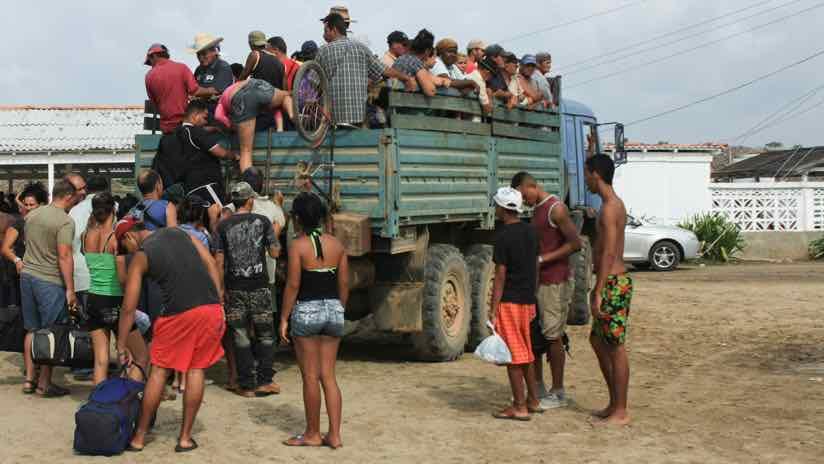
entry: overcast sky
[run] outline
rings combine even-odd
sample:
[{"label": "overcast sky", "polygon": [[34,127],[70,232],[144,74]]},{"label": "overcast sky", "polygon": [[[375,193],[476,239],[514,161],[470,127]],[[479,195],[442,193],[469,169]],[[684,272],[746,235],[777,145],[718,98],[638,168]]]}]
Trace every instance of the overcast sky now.
[{"label": "overcast sky", "polygon": [[[824,8],[818,8],[770,26],[644,68],[637,65],[784,17],[822,3],[817,0],[799,0],[747,20],[735,21],[791,2],[787,0],[650,0],[579,23],[513,40],[504,40],[635,2],[631,0],[551,0],[508,2],[421,0],[402,2],[351,0],[347,4],[356,22],[353,35],[367,42],[376,53],[384,53],[386,34],[397,28],[412,36],[424,26],[439,38],[451,36],[463,46],[474,37],[501,44],[519,54],[544,50],[552,52],[555,70],[564,76],[565,95],[590,105],[601,121],[633,121],[718,93],[823,50],[820,28],[824,21]],[[322,42],[322,27],[318,20],[334,3],[327,1],[280,2],[270,1],[233,2],[205,0],[180,2],[147,0],[137,1],[88,0],[80,2],[50,0],[35,2],[14,1],[0,18],[5,45],[0,50],[0,104],[141,104],[145,98],[143,57],[149,44],[158,41],[168,45],[174,58],[195,67],[195,57],[183,51],[199,31],[224,36],[223,55],[229,62],[242,62],[248,52],[245,35],[254,28],[285,37],[291,52],[307,39]],[[627,128],[627,136],[633,141],[687,143],[731,140],[786,104],[823,83],[824,55],[735,93],[686,110]],[[776,139],[787,144],[824,144],[820,121],[824,114],[824,105],[746,139],[747,144],[762,144]],[[630,56],[594,69],[575,71],[571,64],[759,3],[762,4],[730,17],[642,46],[646,49],[693,33],[701,35],[677,44]],[[824,100],[824,89],[800,105],[802,111]],[[628,71],[617,76],[572,88],[576,83],[623,70]]]}]

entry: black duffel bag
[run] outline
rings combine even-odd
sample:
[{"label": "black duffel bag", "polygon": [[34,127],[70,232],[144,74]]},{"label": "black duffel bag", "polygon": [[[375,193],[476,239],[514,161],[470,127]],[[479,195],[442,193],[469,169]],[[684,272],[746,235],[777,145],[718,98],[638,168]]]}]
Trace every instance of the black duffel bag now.
[{"label": "black duffel bag", "polygon": [[24,328],[21,307],[14,305],[0,308],[0,351],[22,353],[24,349],[24,340],[26,332]]},{"label": "black duffel bag", "polygon": [[93,352],[91,338],[88,332],[80,328],[73,320],[67,323],[57,323],[48,328],[38,330],[33,333],[31,353],[35,364],[72,367],[93,367]]}]

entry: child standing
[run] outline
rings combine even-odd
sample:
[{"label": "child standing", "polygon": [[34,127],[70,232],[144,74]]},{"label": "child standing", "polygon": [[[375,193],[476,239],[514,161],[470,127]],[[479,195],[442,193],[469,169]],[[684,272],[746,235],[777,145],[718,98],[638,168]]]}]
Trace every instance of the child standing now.
[{"label": "child standing", "polygon": [[513,405],[493,414],[494,418],[525,421],[531,420],[530,413],[541,412],[536,392],[537,386],[533,364],[534,358],[531,345],[530,324],[536,313],[536,299],[538,243],[534,228],[520,220],[519,215],[523,210],[523,202],[521,193],[510,187],[499,188],[493,199],[496,205],[496,217],[504,223],[496,235],[494,251],[495,274],[492,303],[496,330],[506,343],[512,355],[512,363],[506,366],[513,396]]}]

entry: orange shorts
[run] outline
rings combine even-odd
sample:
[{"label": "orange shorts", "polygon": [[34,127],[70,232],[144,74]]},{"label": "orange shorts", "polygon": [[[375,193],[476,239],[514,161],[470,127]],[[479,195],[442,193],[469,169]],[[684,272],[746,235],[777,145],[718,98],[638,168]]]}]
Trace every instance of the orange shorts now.
[{"label": "orange shorts", "polygon": [[213,365],[223,357],[224,353],[221,342],[225,329],[224,315],[222,306],[218,304],[195,307],[182,313],[165,317],[159,317],[154,324],[150,356],[152,365],[181,372],[186,372],[191,369],[205,369]]},{"label": "orange shorts", "polygon": [[507,345],[511,353],[513,365],[528,364],[534,362],[531,340],[530,324],[536,313],[535,305],[529,305],[510,303],[500,303],[498,311],[497,320],[495,329]]}]

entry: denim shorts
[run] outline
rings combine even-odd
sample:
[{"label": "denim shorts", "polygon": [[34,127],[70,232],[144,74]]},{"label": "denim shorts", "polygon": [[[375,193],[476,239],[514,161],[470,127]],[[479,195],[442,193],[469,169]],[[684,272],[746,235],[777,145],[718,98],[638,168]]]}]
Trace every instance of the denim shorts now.
[{"label": "denim shorts", "polygon": [[21,306],[25,330],[30,332],[49,327],[60,321],[68,319],[68,312],[66,306],[65,288],[60,285],[37,278],[24,272],[20,277],[21,297]]},{"label": "denim shorts", "polygon": [[265,81],[253,78],[248,80],[248,83],[238,90],[232,95],[231,108],[231,122],[236,125],[248,120],[256,118],[261,113],[265,111],[271,103],[275,93],[275,88]]},{"label": "denim shorts", "polygon": [[344,325],[344,308],[338,299],[302,301],[297,302],[290,317],[290,336],[295,337],[306,337],[319,336],[342,337]]}]

